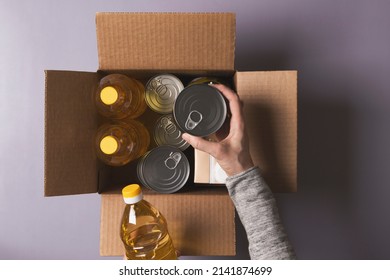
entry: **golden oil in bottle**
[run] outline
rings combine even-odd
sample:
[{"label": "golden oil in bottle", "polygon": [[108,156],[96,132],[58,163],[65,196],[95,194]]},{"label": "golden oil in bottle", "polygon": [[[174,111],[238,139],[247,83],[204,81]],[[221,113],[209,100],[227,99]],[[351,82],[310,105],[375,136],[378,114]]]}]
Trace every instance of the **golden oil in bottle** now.
[{"label": "golden oil in bottle", "polygon": [[103,125],[98,129],[95,140],[96,151],[98,158],[108,165],[117,166],[122,166],[142,156],[147,152],[150,142],[150,138],[149,133],[143,124],[134,120],[128,120],[126,123],[117,121],[114,121]]},{"label": "golden oil in bottle", "polygon": [[126,205],[123,213],[120,230],[120,236],[126,251],[126,258],[129,260],[177,260],[177,255],[172,240],[168,232],[167,223],[163,215],[153,206],[147,201],[143,200],[143,194],[140,186],[136,184],[132,184],[123,188],[122,193]]},{"label": "golden oil in bottle", "polygon": [[121,74],[110,74],[101,79],[95,95],[95,101],[98,112],[105,117],[114,119],[135,118],[143,114],[147,106],[145,100],[145,89],[142,83],[137,80]]}]

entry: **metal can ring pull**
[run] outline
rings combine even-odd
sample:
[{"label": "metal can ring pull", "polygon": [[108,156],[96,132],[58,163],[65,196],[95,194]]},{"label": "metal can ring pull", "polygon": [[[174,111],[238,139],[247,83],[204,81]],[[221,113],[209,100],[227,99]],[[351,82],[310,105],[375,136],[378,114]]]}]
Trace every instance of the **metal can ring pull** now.
[{"label": "metal can ring pull", "polygon": [[199,111],[195,110],[194,110],[189,113],[189,114],[185,124],[185,128],[188,130],[192,130],[201,122],[203,117],[201,113]]},{"label": "metal can ring pull", "polygon": [[167,117],[163,117],[161,120],[162,126],[164,130],[167,134],[171,134],[175,133],[177,129],[175,124],[168,118]]},{"label": "metal can ring pull", "polygon": [[152,81],[151,86],[152,84],[152,88],[157,94],[161,99],[165,99],[169,98],[170,94],[166,85],[161,82],[161,80],[156,80],[158,81]]},{"label": "metal can ring pull", "polygon": [[180,161],[182,157],[182,155],[178,152],[172,152],[168,155],[170,156],[164,161],[165,166],[169,169],[172,170],[176,168]]}]

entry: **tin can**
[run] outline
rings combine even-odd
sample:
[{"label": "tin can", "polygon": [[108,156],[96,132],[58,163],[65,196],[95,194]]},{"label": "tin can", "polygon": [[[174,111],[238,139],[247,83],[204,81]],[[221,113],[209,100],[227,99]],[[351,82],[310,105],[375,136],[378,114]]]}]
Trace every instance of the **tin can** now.
[{"label": "tin can", "polygon": [[154,128],[153,134],[155,142],[159,146],[165,145],[169,145],[178,148],[183,151],[189,147],[189,143],[184,140],[181,136],[182,132],[175,122],[172,114],[162,116],[158,119]]},{"label": "tin can", "polygon": [[220,83],[219,79],[211,77],[200,77],[193,79],[188,85],[188,86],[198,84],[220,84],[221,82]]},{"label": "tin can", "polygon": [[160,193],[174,193],[181,189],[186,183],[189,177],[190,171],[190,165],[188,160],[184,153],[177,148],[171,146],[165,145],[153,149],[142,157],[137,166],[137,175],[142,185]]},{"label": "tin can", "polygon": [[163,74],[152,77],[146,84],[145,100],[148,106],[155,112],[163,114],[167,114],[172,112],[175,101],[180,92],[184,89],[182,82],[176,76],[169,74]]},{"label": "tin can", "polygon": [[195,136],[205,137],[208,136],[209,138],[219,130],[225,123],[227,116],[227,105],[223,96],[216,88],[203,84],[195,84],[187,87],[182,91],[175,102],[174,111],[174,118],[181,130]]}]

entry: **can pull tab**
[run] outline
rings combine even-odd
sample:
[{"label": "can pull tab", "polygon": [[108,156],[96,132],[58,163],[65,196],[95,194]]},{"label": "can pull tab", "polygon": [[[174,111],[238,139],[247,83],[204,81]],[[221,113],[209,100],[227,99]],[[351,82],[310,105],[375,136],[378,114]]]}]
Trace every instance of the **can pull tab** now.
[{"label": "can pull tab", "polygon": [[182,155],[178,152],[172,152],[168,155],[170,156],[164,161],[166,167],[171,170],[175,169],[179,163],[182,157]]},{"label": "can pull tab", "polygon": [[167,117],[163,117],[161,120],[161,123],[164,130],[167,134],[171,134],[175,133],[177,129],[176,130],[176,125],[168,118]]},{"label": "can pull tab", "polygon": [[152,88],[157,94],[161,99],[165,99],[169,98],[169,94],[170,96],[168,89],[166,85],[162,83],[160,79],[157,80],[153,81],[152,80],[151,86],[152,84]]},{"label": "can pull tab", "polygon": [[201,113],[199,111],[195,110],[194,110],[189,113],[189,114],[185,124],[185,128],[188,130],[192,130],[201,122],[203,117]]}]

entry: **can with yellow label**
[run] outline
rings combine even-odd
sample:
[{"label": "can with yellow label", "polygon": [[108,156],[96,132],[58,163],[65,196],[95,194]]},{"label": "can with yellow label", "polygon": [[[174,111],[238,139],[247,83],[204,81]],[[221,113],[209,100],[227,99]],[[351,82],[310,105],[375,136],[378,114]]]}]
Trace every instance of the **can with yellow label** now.
[{"label": "can with yellow label", "polygon": [[185,88],[179,78],[171,74],[162,74],[153,77],[147,82],[146,86],[145,95],[145,99],[148,106],[154,111],[158,113],[164,114],[168,114],[172,112],[175,101],[180,92]]}]

